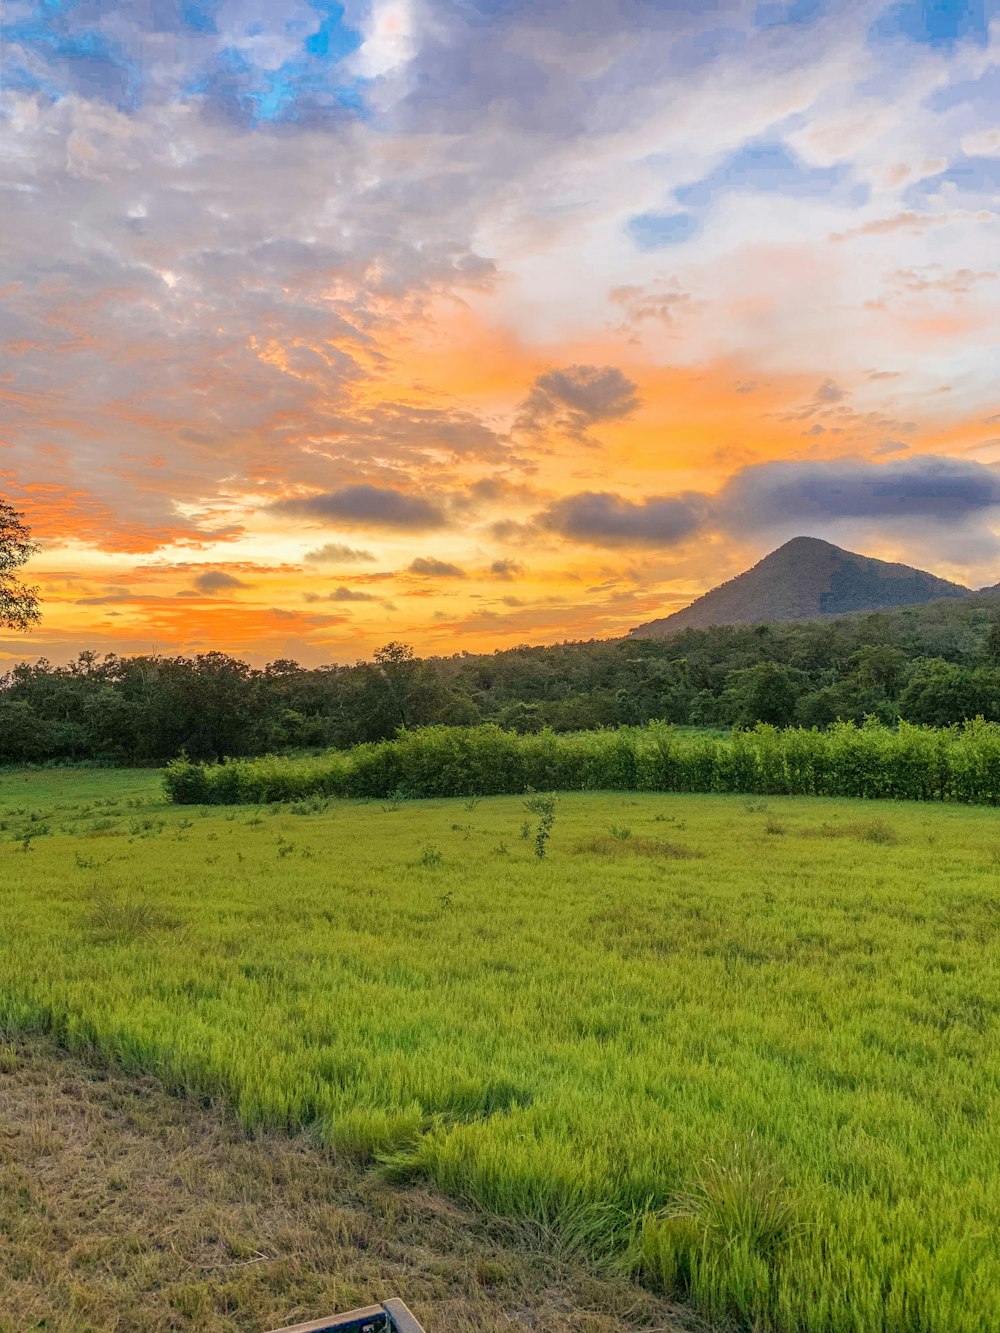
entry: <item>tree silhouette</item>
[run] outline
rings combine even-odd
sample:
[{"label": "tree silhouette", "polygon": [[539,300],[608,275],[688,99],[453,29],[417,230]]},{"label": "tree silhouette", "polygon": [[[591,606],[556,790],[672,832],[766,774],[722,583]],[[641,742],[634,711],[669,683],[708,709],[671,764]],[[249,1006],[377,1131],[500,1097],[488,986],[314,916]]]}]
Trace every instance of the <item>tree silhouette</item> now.
[{"label": "tree silhouette", "polygon": [[31,540],[30,532],[24,522],[24,516],[0,498],[0,627],[24,631],[40,619],[36,588],[27,586],[18,579],[15,572],[25,565],[38,548]]}]

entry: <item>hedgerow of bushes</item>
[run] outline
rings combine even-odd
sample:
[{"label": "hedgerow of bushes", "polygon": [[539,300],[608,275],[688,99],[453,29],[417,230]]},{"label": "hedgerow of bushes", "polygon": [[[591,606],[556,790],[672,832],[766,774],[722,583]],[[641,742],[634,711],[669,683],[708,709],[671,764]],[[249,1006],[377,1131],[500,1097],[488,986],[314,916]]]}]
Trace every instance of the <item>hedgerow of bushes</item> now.
[{"label": "hedgerow of bushes", "polygon": [[163,774],[169,799],[180,804],[255,804],[299,799],[312,795],[358,798],[475,796],[562,790],[609,790],[837,796],[880,799],[942,800],[988,804],[1000,802],[1000,724],[976,721],[941,729],[900,723],[896,729],[877,723],[837,723],[825,731],[762,725],[726,736],[678,734],[665,723],[564,736],[548,731],[522,735],[491,725],[472,727],[433,726],[401,733],[393,740],[367,744],[318,758],[265,757],[205,765],[176,759]]}]

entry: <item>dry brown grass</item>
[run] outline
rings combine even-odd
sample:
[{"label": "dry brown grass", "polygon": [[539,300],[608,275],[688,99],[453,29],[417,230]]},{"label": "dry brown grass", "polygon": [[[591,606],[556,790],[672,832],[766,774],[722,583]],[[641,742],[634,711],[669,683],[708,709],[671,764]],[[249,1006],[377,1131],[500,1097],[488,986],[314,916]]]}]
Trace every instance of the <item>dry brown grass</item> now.
[{"label": "dry brown grass", "polygon": [[681,1313],[627,1280],[597,1275],[578,1259],[529,1242],[526,1234],[468,1211],[426,1190],[403,1190],[326,1153],[307,1140],[263,1133],[251,1140],[219,1111],[167,1096],[155,1081],[107,1072],[37,1041],[0,1046],[0,1333],[43,1327],[51,1333],[261,1330],[402,1296],[430,1333],[531,1329],[535,1333],[679,1333],[694,1326]]}]

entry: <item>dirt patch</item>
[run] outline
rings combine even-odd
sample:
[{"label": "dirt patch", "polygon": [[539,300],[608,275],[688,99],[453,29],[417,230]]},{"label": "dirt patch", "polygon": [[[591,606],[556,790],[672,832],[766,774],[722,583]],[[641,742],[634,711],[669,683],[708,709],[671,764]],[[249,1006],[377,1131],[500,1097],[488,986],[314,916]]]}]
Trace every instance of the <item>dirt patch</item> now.
[{"label": "dirt patch", "polygon": [[43,1327],[51,1333],[167,1333],[265,1329],[402,1296],[430,1333],[459,1333],[530,1328],[541,1333],[677,1333],[697,1327],[689,1317],[628,1280],[599,1276],[575,1256],[562,1255],[544,1234],[487,1219],[426,1190],[403,1190],[322,1150],[308,1139],[262,1133],[251,1139],[218,1110],[169,1096],[151,1079],[133,1078],[90,1065],[40,1041],[0,1046],[0,1333]]}]

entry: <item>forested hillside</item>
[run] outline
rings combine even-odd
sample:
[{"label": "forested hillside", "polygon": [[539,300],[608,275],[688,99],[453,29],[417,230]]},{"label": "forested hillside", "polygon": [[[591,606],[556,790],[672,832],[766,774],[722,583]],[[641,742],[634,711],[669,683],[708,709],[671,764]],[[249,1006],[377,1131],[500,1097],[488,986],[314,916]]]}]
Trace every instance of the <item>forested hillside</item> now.
[{"label": "forested hillside", "polygon": [[493,721],[517,731],[588,729],[660,719],[677,724],[724,727],[765,722],[823,727],[837,719],[860,720],[865,716],[942,725],[978,716],[1000,721],[1000,595],[988,593],[901,609],[800,623],[686,630],[666,639],[632,639],[517,648],[492,654],[416,659],[405,645],[390,644],[365,663],[309,669],[281,660],[259,670],[219,652],[193,657],[81,657],[70,666],[21,665],[0,679],[0,762],[91,759],[141,765],[181,754],[207,759],[305,747],[341,746],[393,736],[399,727]]},{"label": "forested hillside", "polygon": [[944,598],[965,598],[970,589],[907,565],[888,562],[846,550],[818,538],[800,536],[782,545],[749,569],[705,593],[688,606],[672,614],[637,627],[629,637],[646,638],[672,635],[683,629],[807,620],[819,617],[903,607]]}]

